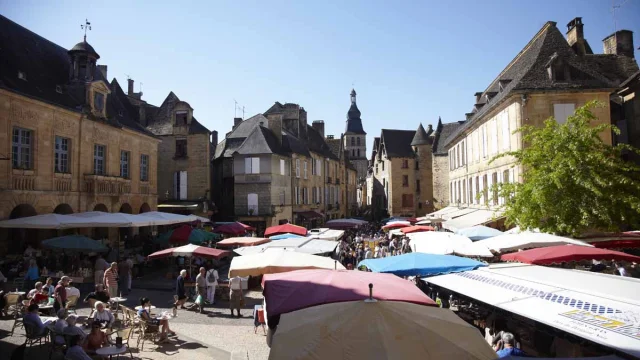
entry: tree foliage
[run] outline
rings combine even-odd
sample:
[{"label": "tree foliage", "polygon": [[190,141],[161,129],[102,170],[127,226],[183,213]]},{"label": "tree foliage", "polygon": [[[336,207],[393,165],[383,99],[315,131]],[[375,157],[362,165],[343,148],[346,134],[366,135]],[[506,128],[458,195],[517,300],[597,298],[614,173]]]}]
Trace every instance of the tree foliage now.
[{"label": "tree foliage", "polygon": [[523,181],[496,185],[496,189],[505,200],[504,210],[508,223],[516,224],[523,228],[538,228],[542,231],[562,235],[578,235],[590,230],[620,231],[640,224],[640,167],[623,160],[621,156],[624,151],[639,152],[627,144],[609,145],[603,142],[598,134],[609,131],[619,135],[619,129],[609,124],[592,124],[597,118],[590,110],[601,104],[593,101],[577,109],[565,124],[558,124],[553,117],[545,120],[542,127],[524,126],[517,130],[523,137],[524,149],[505,153],[492,158],[492,162],[500,157],[513,156],[523,172]]}]

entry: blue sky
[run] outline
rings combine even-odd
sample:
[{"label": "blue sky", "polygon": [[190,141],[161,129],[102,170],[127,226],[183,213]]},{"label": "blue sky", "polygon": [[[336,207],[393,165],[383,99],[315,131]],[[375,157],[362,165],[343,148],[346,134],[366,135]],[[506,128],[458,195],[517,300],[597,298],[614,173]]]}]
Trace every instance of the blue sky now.
[{"label": "blue sky", "polygon": [[[585,36],[596,53],[602,53],[602,39],[615,31],[610,0],[566,1],[420,1],[304,1],[155,2],[110,1],[106,2],[6,0],[0,2],[0,13],[27,28],[62,46],[70,48],[82,39],[81,25],[87,17],[94,27],[87,38],[101,56],[99,63],[108,65],[109,79],[116,77],[125,88],[127,74],[143,86],[143,99],[158,106],[171,90],[194,108],[194,116],[212,130],[218,130],[221,138],[233,126],[234,100],[245,107],[247,117],[265,111],[276,101],[298,103],[306,108],[309,120],[324,119],[327,135],[343,133],[352,83],[356,89],[364,127],[368,134],[368,150],[381,128],[416,129],[419,123],[436,125],[439,115],[444,122],[461,120],[473,105],[473,94],[483,89],[525,45],[547,20],[556,21],[562,33],[569,21],[578,15],[584,18]],[[616,4],[624,3],[617,12],[617,29],[629,29],[635,32],[635,47],[640,46],[640,0],[615,0]]]}]

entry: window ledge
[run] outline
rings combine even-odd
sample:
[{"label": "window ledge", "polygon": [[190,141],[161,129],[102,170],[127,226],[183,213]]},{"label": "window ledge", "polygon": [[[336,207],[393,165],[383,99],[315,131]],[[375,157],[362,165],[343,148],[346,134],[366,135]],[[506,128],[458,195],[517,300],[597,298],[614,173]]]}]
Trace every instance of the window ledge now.
[{"label": "window ledge", "polygon": [[31,176],[35,175],[35,171],[32,169],[18,169],[14,168],[13,170],[13,174],[16,175],[20,175]]},{"label": "window ledge", "polygon": [[189,157],[185,155],[186,156],[175,156],[174,155],[173,160],[187,160]]},{"label": "window ledge", "polygon": [[71,173],[67,173],[55,172],[54,175],[57,178],[71,178],[72,176],[72,174]]}]

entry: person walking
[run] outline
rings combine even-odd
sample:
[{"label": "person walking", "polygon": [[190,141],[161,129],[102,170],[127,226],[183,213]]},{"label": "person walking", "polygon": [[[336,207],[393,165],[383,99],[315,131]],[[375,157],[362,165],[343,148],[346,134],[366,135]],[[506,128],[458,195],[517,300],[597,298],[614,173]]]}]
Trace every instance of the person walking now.
[{"label": "person walking", "polygon": [[199,273],[196,277],[196,281],[197,295],[204,299],[206,298],[207,294],[206,270],[203,266],[199,268]]},{"label": "person walking", "polygon": [[176,294],[175,296],[176,300],[174,304],[174,314],[179,305],[181,309],[185,309],[184,304],[187,299],[186,292],[184,284],[185,279],[187,275],[187,271],[183,269],[180,273],[176,280]]},{"label": "person walking", "polygon": [[219,276],[218,272],[215,266],[212,266],[212,268],[208,270],[206,277],[207,287],[207,300],[211,305],[215,304],[215,295],[216,289],[218,284]]},{"label": "person walking", "polygon": [[244,297],[242,289],[242,277],[236,276],[229,280],[230,294],[230,306],[231,316],[234,316],[234,309],[237,310],[237,317],[241,317],[240,311],[244,304]]},{"label": "person walking", "polygon": [[100,253],[97,257],[95,264],[94,278],[95,284],[103,284],[103,280],[105,269],[106,271],[109,267],[109,263],[103,258],[101,254]]},{"label": "person walking", "polygon": [[118,273],[117,268],[118,264],[116,262],[112,262],[110,267],[104,272],[103,282],[107,289],[109,293],[110,297],[118,297]]},{"label": "person walking", "polygon": [[53,296],[55,301],[54,302],[54,309],[56,313],[61,309],[66,308],[67,294],[66,288],[70,282],[70,278],[67,276],[63,276],[59,281],[57,286],[55,287]]},{"label": "person walking", "polygon": [[131,256],[126,257],[126,263],[128,266],[128,272],[126,275],[127,290],[129,294],[131,292],[132,282],[132,277],[134,265]]}]

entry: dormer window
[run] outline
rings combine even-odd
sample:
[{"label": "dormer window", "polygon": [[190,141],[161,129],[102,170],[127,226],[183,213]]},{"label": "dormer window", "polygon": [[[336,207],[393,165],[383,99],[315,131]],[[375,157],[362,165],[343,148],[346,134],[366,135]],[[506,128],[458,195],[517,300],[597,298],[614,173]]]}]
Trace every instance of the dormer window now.
[{"label": "dormer window", "polygon": [[95,111],[102,113],[103,113],[104,109],[104,100],[105,96],[104,94],[97,91],[94,91],[94,107]]},{"label": "dormer window", "polygon": [[560,59],[558,57],[557,53],[554,53],[551,57],[547,64],[547,69],[548,75],[550,80],[554,82],[565,82],[570,81],[570,68]]},{"label": "dormer window", "polygon": [[188,111],[177,111],[175,114],[175,122],[176,126],[187,125],[188,113]]},{"label": "dormer window", "polygon": [[27,79],[26,73],[22,71],[18,71],[18,78],[22,80],[26,81]]}]

